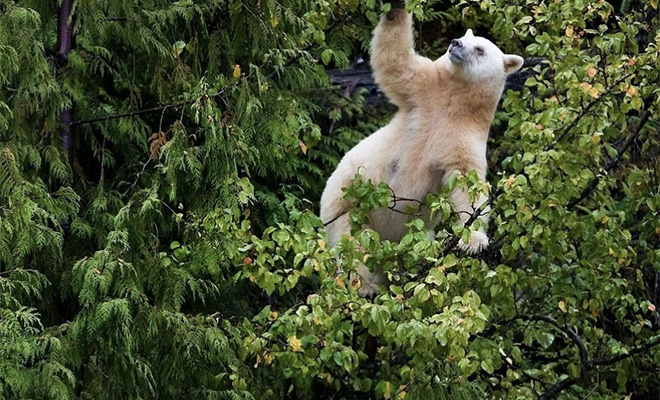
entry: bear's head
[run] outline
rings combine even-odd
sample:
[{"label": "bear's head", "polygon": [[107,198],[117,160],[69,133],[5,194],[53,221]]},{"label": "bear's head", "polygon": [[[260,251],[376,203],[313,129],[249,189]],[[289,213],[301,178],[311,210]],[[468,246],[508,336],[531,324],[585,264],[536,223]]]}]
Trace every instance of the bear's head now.
[{"label": "bear's head", "polygon": [[453,71],[460,74],[464,78],[473,81],[489,81],[496,80],[504,82],[506,76],[520,69],[523,63],[523,58],[517,55],[509,54],[505,54],[494,44],[489,40],[482,37],[474,36],[472,30],[468,29],[465,35],[461,38],[452,40],[446,55],[451,63]]}]

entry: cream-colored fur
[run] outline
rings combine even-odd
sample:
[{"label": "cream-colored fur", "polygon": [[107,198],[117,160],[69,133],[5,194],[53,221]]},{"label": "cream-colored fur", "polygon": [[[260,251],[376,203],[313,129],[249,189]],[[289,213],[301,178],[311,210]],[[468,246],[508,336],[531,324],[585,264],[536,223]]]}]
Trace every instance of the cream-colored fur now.
[{"label": "cream-colored fur", "polygon": [[[399,110],[389,124],[367,137],[347,153],[327,182],[321,201],[321,218],[324,222],[333,221],[326,226],[330,244],[335,245],[343,234],[350,234],[350,226],[347,215],[351,205],[344,200],[342,188],[348,185],[359,169],[364,178],[376,182],[387,182],[397,197],[422,200],[427,193],[439,191],[446,184],[450,173],[456,169],[464,173],[475,169],[481,180],[485,180],[487,171],[486,146],[490,126],[508,74],[520,69],[523,59],[518,56],[505,54],[491,42],[484,38],[473,36],[471,29],[458,42],[454,41],[445,55],[434,61],[416,54],[413,49],[412,16],[403,9],[396,9],[383,16],[375,30],[371,46],[372,56],[371,61],[376,81]],[[378,232],[382,239],[399,240],[405,232],[405,224],[411,220],[411,216],[386,209],[372,211],[370,227]],[[465,223],[474,210],[486,200],[485,195],[472,205],[466,193],[456,189],[451,195],[461,224]],[[370,273],[365,266],[357,269],[362,278],[361,295],[375,294],[378,286],[388,282],[380,272]],[[459,247],[470,254],[478,253],[488,245],[488,237],[482,229],[471,233],[469,243],[460,242]],[[435,228],[427,213],[424,218],[429,229]],[[398,203],[395,207],[402,211],[411,203]],[[484,212],[480,218],[487,223],[487,216]]]}]

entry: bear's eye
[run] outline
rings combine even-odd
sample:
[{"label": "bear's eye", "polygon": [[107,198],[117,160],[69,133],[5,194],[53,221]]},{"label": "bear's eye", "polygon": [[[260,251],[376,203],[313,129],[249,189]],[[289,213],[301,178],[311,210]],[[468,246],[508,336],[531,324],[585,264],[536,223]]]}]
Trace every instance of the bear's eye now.
[{"label": "bear's eye", "polygon": [[474,49],[477,55],[482,56],[486,53],[485,52],[484,48],[480,46],[476,46]]}]

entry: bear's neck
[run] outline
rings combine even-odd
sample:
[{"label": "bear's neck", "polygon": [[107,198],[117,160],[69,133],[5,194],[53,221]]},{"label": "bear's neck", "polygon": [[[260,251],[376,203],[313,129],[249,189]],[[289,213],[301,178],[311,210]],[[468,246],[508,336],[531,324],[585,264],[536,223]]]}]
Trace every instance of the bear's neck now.
[{"label": "bear's neck", "polygon": [[[445,134],[455,133],[460,135],[469,134],[476,135],[483,140],[487,140],[488,135],[502,91],[503,85],[491,84],[481,86],[459,81],[448,81],[437,91],[433,99],[429,99],[421,106],[423,115],[429,115],[430,119],[441,125]],[[432,128],[428,133],[435,132]]]}]

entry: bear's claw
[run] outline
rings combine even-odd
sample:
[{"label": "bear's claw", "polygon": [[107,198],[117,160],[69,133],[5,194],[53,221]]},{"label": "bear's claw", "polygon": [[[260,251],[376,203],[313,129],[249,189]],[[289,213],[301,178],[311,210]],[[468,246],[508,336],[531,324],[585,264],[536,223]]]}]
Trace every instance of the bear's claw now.
[{"label": "bear's claw", "polygon": [[481,252],[487,248],[489,241],[488,237],[485,232],[479,231],[473,231],[470,236],[469,243],[466,243],[461,239],[458,244],[458,248],[464,252],[469,255],[475,255]]}]

